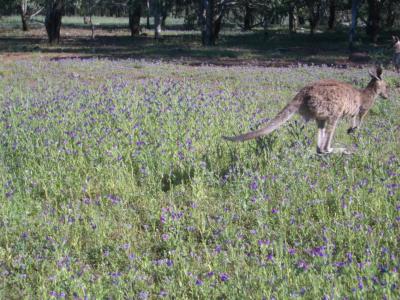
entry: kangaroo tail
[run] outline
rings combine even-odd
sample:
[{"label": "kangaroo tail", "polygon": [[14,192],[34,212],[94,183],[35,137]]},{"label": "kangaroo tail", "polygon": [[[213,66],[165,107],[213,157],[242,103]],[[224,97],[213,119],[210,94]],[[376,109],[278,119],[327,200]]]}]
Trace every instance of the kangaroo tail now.
[{"label": "kangaroo tail", "polygon": [[260,137],[268,134],[272,132],[278,128],[292,117],[300,108],[301,102],[295,99],[287,105],[281,112],[279,112],[277,116],[268,122],[266,126],[255,131],[232,137],[223,136],[223,138],[227,140],[236,142],[240,141],[244,141]]}]

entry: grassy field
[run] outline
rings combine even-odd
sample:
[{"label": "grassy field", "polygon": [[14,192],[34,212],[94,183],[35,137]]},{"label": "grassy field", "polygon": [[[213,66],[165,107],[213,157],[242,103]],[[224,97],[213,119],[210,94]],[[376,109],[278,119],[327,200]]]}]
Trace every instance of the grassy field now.
[{"label": "grassy field", "polygon": [[[390,32],[385,32],[377,45],[367,43],[362,35],[358,47],[372,56],[368,64],[353,64],[348,61],[346,31],[319,33],[312,38],[304,31],[289,37],[281,28],[271,28],[267,37],[260,31],[243,33],[229,29],[223,31],[217,47],[201,48],[199,32],[176,30],[181,21],[171,19],[161,41],[155,41],[150,30],[143,31],[148,35],[132,38],[125,26],[126,19],[95,18],[96,38],[91,41],[89,28],[79,23],[81,18],[64,18],[61,45],[47,45],[43,24],[36,24],[28,34],[21,32],[17,17],[0,20],[0,299],[269,299],[398,299],[400,295],[400,180],[400,79],[390,64]],[[316,127],[314,123],[305,124],[296,117],[270,136],[259,140],[236,144],[223,141],[220,136],[237,134],[256,128],[273,116],[306,84],[324,78],[338,79],[362,88],[369,82],[368,71],[376,61],[385,64],[384,76],[390,88],[389,100],[378,99],[357,134],[347,136],[348,121],[341,121],[332,143],[358,150],[352,155],[316,156]]]},{"label": "grassy field", "polygon": [[257,141],[235,144],[222,141],[220,135],[242,132],[275,115],[303,85],[321,78],[336,78],[363,87],[368,81],[367,70],[318,67],[281,68],[188,66],[133,60],[112,61],[99,59],[50,61],[41,59],[31,59],[0,64],[0,142],[0,299],[36,298],[141,299],[283,299],[294,298],[317,299],[383,299],[395,299],[400,296],[399,275],[400,202],[399,197],[399,130],[400,108],[398,78],[392,71],[385,74],[392,91],[390,100],[378,100],[359,133],[353,136],[345,135],[346,123],[341,122],[334,141],[357,149],[356,155],[315,156],[315,124],[304,124],[296,118],[271,136]]}]

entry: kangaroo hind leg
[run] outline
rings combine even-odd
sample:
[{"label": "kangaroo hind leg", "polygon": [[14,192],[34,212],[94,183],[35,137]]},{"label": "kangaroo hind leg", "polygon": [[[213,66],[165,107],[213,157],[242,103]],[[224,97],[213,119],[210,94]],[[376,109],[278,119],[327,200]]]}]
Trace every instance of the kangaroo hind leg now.
[{"label": "kangaroo hind leg", "polygon": [[331,144],[338,120],[337,118],[333,119],[329,119],[325,121],[325,125],[323,128],[323,137],[318,147],[319,147],[320,151],[319,153],[327,154],[328,153],[339,153],[350,154],[350,152],[345,148],[333,148],[332,149]]},{"label": "kangaroo hind leg", "polygon": [[325,125],[326,121],[324,120],[316,120],[318,129],[317,146],[317,153],[322,154],[323,152],[323,146],[325,138]]}]

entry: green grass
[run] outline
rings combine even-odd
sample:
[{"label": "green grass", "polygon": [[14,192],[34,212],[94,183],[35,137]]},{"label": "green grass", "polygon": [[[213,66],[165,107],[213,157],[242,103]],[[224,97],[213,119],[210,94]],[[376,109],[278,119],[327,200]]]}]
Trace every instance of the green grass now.
[{"label": "green grass", "polygon": [[399,297],[399,150],[400,105],[397,75],[390,71],[385,74],[391,88],[390,100],[378,100],[359,132],[353,136],[346,135],[347,122],[341,122],[333,141],[358,149],[352,156],[335,155],[319,156],[315,154],[315,124],[304,124],[297,118],[262,140],[236,144],[225,142],[219,137],[246,131],[257,126],[260,120],[273,117],[303,85],[321,78],[335,78],[363,87],[368,81],[367,70],[318,67],[281,68],[237,67],[193,67],[167,63],[130,60],[54,60],[31,59],[0,64],[0,247],[0,298],[9,299],[33,298],[147,299],[165,297],[169,299],[300,299],[375,299]]}]

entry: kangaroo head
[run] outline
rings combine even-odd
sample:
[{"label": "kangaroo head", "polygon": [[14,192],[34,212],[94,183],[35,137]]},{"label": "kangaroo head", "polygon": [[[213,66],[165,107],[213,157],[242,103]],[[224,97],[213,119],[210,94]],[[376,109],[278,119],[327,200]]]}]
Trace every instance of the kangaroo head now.
[{"label": "kangaroo head", "polygon": [[379,66],[378,66],[375,73],[369,72],[371,79],[369,86],[371,86],[378,95],[385,99],[389,98],[388,97],[388,91],[386,82],[382,79],[382,73],[383,71],[381,67]]}]

